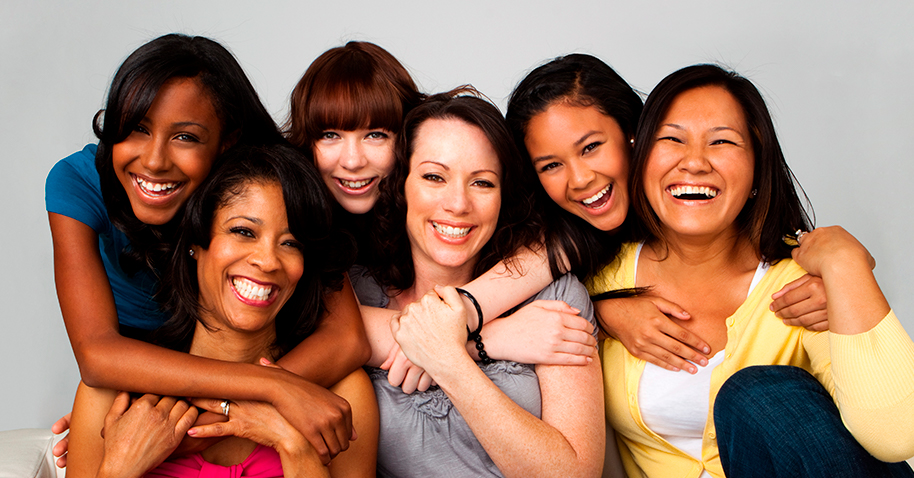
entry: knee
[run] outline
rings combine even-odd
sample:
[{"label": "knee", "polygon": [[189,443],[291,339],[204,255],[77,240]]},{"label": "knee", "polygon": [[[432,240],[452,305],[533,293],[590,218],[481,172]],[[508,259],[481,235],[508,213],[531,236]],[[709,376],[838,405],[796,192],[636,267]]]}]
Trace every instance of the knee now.
[{"label": "knee", "polygon": [[746,410],[779,408],[783,406],[789,406],[797,397],[802,395],[827,393],[813,376],[801,368],[789,366],[752,366],[738,371],[727,380],[719,391],[715,399],[714,416],[744,416]]}]

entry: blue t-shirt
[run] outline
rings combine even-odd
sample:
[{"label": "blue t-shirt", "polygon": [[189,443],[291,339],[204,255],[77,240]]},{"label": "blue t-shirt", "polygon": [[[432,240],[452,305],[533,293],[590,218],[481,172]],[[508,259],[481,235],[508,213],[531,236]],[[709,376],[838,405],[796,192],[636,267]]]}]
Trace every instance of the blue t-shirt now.
[{"label": "blue t-shirt", "polygon": [[111,223],[101,193],[100,178],[95,166],[96,145],[90,144],[79,151],[59,161],[52,169],[47,178],[45,195],[47,211],[69,217],[85,224],[94,230],[99,236],[99,249],[114,297],[119,323],[129,326],[146,330],[156,329],[164,323],[166,316],[161,310],[159,303],[152,298],[157,286],[156,278],[148,269],[129,276],[121,269],[118,257],[129,243],[125,235]]}]

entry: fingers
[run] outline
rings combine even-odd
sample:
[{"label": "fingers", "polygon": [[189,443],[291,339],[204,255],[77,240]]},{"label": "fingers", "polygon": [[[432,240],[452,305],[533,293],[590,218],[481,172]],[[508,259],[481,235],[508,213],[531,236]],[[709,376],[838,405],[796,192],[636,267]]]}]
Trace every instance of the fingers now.
[{"label": "fingers", "polygon": [[404,381],[413,365],[401,350],[398,347],[388,371],[388,382],[395,387],[399,387]]},{"label": "fingers", "polygon": [[[104,427],[101,432],[101,435],[104,439],[104,430],[111,428],[116,421],[126,412],[130,405],[130,397],[128,393],[121,391],[116,396],[105,418]],[[142,398],[146,398],[145,394]]]},{"label": "fingers", "polygon": [[580,314],[580,310],[570,306],[565,301],[551,300],[536,300],[529,305],[533,306],[537,306],[542,309],[574,315]]},{"label": "fingers", "polygon": [[770,310],[774,311],[776,316],[783,319],[802,319],[798,321],[787,325],[799,325],[806,326],[825,319],[824,315],[827,303],[824,284],[821,278],[812,276],[808,274],[788,284],[772,297],[777,296],[770,306]]},{"label": "fingers", "polygon": [[60,434],[66,431],[70,428],[71,417],[71,413],[67,413],[66,415],[61,418],[52,425],[51,430],[54,434]]},{"label": "fingers", "polygon": [[429,388],[434,382],[432,378],[428,373],[423,371],[420,377],[416,390],[421,391],[425,391],[429,389]]},{"label": "fingers", "polygon": [[687,320],[692,317],[688,312],[677,304],[660,297],[648,296],[648,298],[657,308],[661,312],[666,315],[674,317],[683,320]]},{"label": "fingers", "polygon": [[828,330],[828,318],[826,310],[819,310],[796,317],[782,320],[785,325],[803,327],[813,331],[821,331]]},{"label": "fingers", "polygon": [[67,456],[69,440],[67,435],[60,440],[56,443],[53,449],[53,456],[57,457],[56,464],[59,468],[65,468],[67,463]]},{"label": "fingers", "polygon": [[658,345],[679,356],[697,363],[706,364],[706,359],[711,350],[710,346],[706,342],[696,335],[671,321],[668,320],[659,330],[668,337],[658,337]]},{"label": "fingers", "polygon": [[408,370],[404,379],[401,387],[404,393],[410,394],[416,391],[420,382],[422,374],[425,374],[424,370],[415,366],[411,366]]}]

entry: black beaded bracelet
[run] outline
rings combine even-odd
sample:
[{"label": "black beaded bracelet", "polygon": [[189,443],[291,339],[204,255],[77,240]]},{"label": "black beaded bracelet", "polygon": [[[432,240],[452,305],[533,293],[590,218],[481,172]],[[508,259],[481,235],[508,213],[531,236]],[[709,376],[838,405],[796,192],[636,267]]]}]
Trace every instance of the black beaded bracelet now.
[{"label": "black beaded bracelet", "polygon": [[481,335],[476,335],[473,339],[481,362],[485,365],[489,364],[494,363],[494,360],[489,357],[487,353],[484,349],[484,345],[482,341]]},{"label": "black beaded bracelet", "polygon": [[471,331],[467,324],[468,340],[472,340],[477,341],[477,349],[480,350],[480,357],[482,358],[483,351],[482,350],[482,343],[479,337],[484,323],[483,316],[480,305],[472,294],[464,289],[460,288],[456,288],[456,291],[470,300],[475,307],[478,319],[478,325],[475,331]]}]

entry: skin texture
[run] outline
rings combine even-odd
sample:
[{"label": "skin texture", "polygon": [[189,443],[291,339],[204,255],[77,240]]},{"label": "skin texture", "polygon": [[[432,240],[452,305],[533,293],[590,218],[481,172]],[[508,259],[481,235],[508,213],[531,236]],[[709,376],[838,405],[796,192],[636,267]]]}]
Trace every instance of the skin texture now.
[{"label": "skin texture", "polygon": [[[414,286],[394,297],[392,307],[410,304],[391,321],[387,333],[398,342],[410,360],[426,370],[448,395],[489,455],[506,476],[598,476],[601,470],[605,440],[601,376],[598,364],[592,360],[588,365],[572,367],[537,366],[543,401],[543,419],[537,419],[515,404],[484,375],[467,352],[466,313],[459,295],[451,286],[419,296],[437,284],[463,284],[470,279],[473,263],[488,237],[472,238],[472,227],[482,231],[493,231],[497,215],[483,213],[501,202],[493,188],[476,185],[477,178],[489,171],[498,172],[498,161],[490,147],[481,149],[475,142],[489,143],[482,134],[460,138],[469,126],[456,121],[430,120],[420,127],[404,191],[407,198],[407,226],[414,257],[416,280]],[[471,233],[458,243],[429,231],[429,218],[449,222],[472,224]],[[436,175],[428,175],[426,151],[435,151]],[[430,248],[437,241],[449,248],[443,253],[416,253]],[[448,142],[459,138],[462,146],[456,149],[448,148]],[[497,185],[497,175],[489,181]],[[591,348],[591,359],[595,358],[595,350]],[[409,201],[422,201],[419,206]]]},{"label": "skin texture", "polygon": [[[195,248],[201,296],[201,321],[198,321],[190,351],[192,355],[254,364],[271,355],[275,334],[274,318],[294,290],[301,275],[304,259],[298,243],[289,231],[281,190],[278,184],[249,183],[242,192],[216,213],[211,234],[212,240],[208,249]],[[192,420],[174,420],[170,417],[184,414],[173,399],[162,399],[162,403],[170,404],[168,418],[129,409],[116,401],[108,415],[140,417],[129,421],[118,420],[126,429],[117,428],[115,436],[102,442],[93,435],[100,425],[98,419],[110,405],[113,392],[81,386],[74,409],[72,436],[74,454],[68,474],[92,477],[96,468],[117,477],[126,470],[145,470],[157,464],[174,450]],[[288,476],[301,476],[322,466],[320,457],[301,434],[271,404],[260,401],[238,401],[232,406],[229,421],[195,428],[189,434],[201,437],[234,435],[207,448],[202,454],[207,461],[224,465],[240,463],[253,451],[255,442],[273,447],[279,452]],[[365,447],[373,444],[371,421],[377,421],[372,389],[363,371],[341,383],[346,396],[361,406],[367,403],[366,412],[359,411],[360,421],[367,426]],[[231,289],[239,276],[274,286],[269,299],[252,301],[245,292]],[[352,462],[348,469],[361,471],[348,476],[374,476],[373,466],[365,467],[362,456],[352,453],[338,459],[341,463]],[[146,453],[138,454],[119,443],[112,442],[116,439],[145,444]],[[221,411],[217,404],[222,400],[195,401],[210,411]],[[150,438],[146,430],[150,421],[157,424],[153,429],[163,432]],[[263,369],[281,371],[277,365]]]},{"label": "skin texture", "polygon": [[325,131],[315,143],[313,150],[316,164],[325,183],[337,202],[351,214],[364,214],[371,210],[377,201],[379,193],[378,187],[380,180],[389,174],[394,165],[394,147],[396,136],[385,129],[360,129],[353,131]]},{"label": "skin texture", "polygon": [[[176,396],[220,397],[269,401],[303,434],[325,460],[346,448],[351,431],[348,404],[323,388],[334,384],[364,363],[368,356],[367,341],[353,292],[347,280],[343,290],[327,297],[328,313],[315,333],[280,361],[285,370],[270,370],[246,364],[227,363],[194,357],[123,337],[119,333],[114,300],[98,248],[98,236],[90,227],[74,219],[49,212],[54,251],[55,281],[61,310],[83,381],[92,386]],[[125,141],[114,146],[113,155],[120,177],[129,179],[127,185],[136,193],[131,173],[183,182],[168,199],[167,208],[151,207],[139,200],[136,212],[140,218],[158,224],[171,220],[177,211],[172,198],[180,199],[179,207],[196,185],[199,171],[189,174],[193,168],[209,167],[218,151],[227,145],[218,134],[194,141],[189,139],[191,133],[203,137],[196,125],[206,124],[210,134],[220,128],[207,115],[214,110],[206,94],[185,98],[198,87],[194,80],[173,80],[160,92],[139,128]],[[177,165],[188,164],[193,157],[199,160],[177,174]],[[56,431],[66,430],[67,423],[57,423]]]}]

